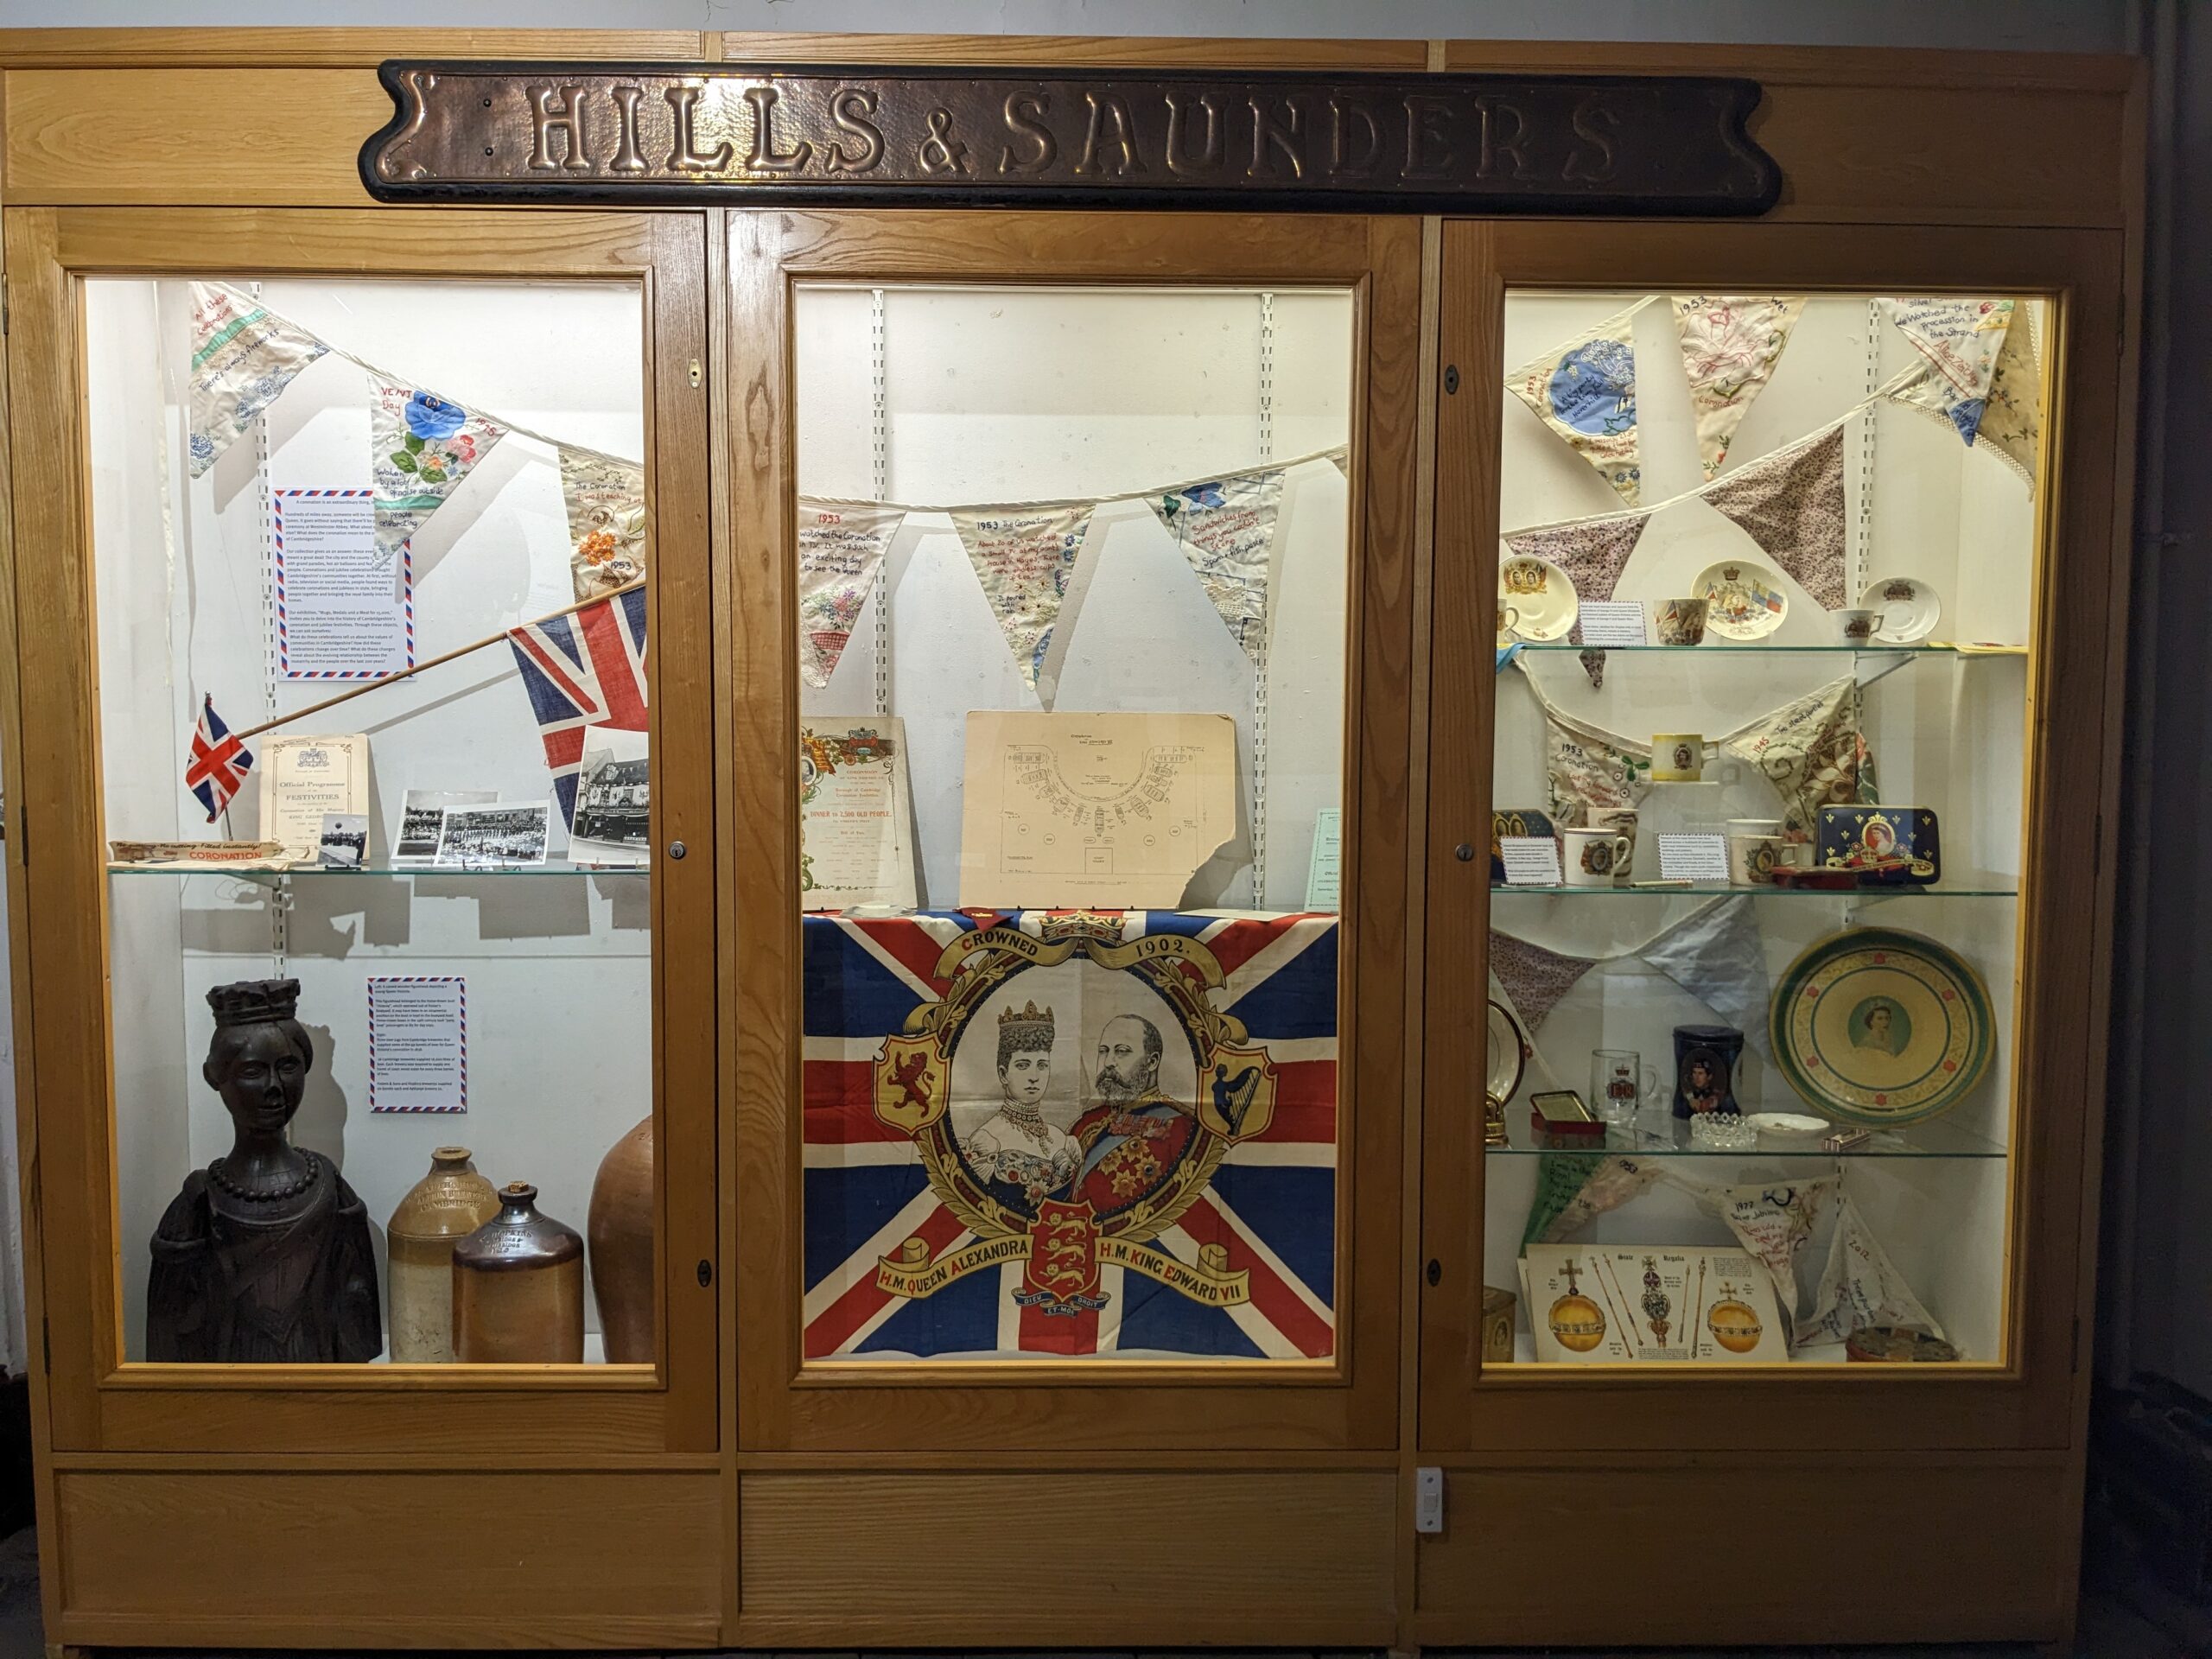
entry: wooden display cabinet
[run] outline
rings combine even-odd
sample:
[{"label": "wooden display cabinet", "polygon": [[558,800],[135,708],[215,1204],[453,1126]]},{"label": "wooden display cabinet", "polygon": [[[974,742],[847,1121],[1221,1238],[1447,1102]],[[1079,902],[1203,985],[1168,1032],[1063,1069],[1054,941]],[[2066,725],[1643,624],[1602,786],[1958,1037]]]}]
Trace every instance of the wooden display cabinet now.
[{"label": "wooden display cabinet", "polygon": [[[2127,61],[2034,56],[1449,44],[308,30],[5,33],[6,581],[0,583],[0,760],[10,802],[8,872],[41,1523],[49,1637],[69,1646],[1495,1645],[2031,1637],[2071,1630],[2091,1320],[2126,589],[2142,95]],[[143,1077],[115,1061],[118,984],[103,711],[128,708],[132,663],[103,652],[97,548],[160,535],[99,505],[120,460],[95,451],[87,286],[110,280],[612,285],[634,296],[650,509],[652,742],[660,753],[639,1049],[659,1142],[658,1357],[647,1366],[335,1368],[147,1365],[133,1357],[125,1280],[142,1271],[119,1150]],[[1471,854],[1491,806],[1503,378],[1510,291],[1999,292],[2046,305],[2050,390],[2035,518],[1997,1351],[1907,1376],[1862,1367],[1561,1369],[1479,1363],[1486,1176],[1471,1082],[1492,901]],[[850,1362],[810,1338],[823,1280],[804,1226],[810,1187],[797,737],[795,509],[800,493],[866,496],[817,462],[810,295],[945,289],[1016,296],[1327,295],[1342,302],[1340,619],[1325,649],[1273,670],[1277,687],[1339,662],[1343,693],[1302,728],[1335,759],[1344,830],[1325,1272],[1328,1339],[1304,1357],[920,1357]],[[1783,195],[1763,217],[1726,221],[749,205],[741,187],[701,206],[378,206],[355,170],[363,142],[391,117],[380,61],[1048,65],[1058,71],[1740,75],[1764,90],[1751,134],[1780,163]],[[1650,1586],[1711,1580],[1713,1539],[1751,1564],[1690,1623],[1656,1627]],[[1414,1529],[1416,1471],[1440,1469],[1440,1533]],[[1122,472],[1091,492],[1142,491],[1199,466]],[[888,499],[988,499],[956,484],[905,486]],[[1009,1603],[1009,1566],[1051,1587]],[[1960,132],[2004,167],[1961,161]]]}]

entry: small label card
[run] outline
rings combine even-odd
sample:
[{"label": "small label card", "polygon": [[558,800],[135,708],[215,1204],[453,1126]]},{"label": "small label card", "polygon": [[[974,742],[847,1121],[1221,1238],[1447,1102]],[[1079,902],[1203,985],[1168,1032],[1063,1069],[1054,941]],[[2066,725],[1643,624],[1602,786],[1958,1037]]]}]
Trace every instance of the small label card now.
[{"label": "small label card", "polygon": [[1314,836],[1309,862],[1309,874],[1305,904],[1307,911],[1334,912],[1340,907],[1341,809],[1337,807],[1324,807],[1317,810]]},{"label": "small label card", "polygon": [[1656,838],[1662,880],[1726,883],[1730,878],[1726,836],[1709,833],[1659,833]]},{"label": "small label card", "polygon": [[1587,647],[1638,647],[1648,644],[1644,607],[1640,601],[1583,601],[1578,608],[1583,643]]},{"label": "small label card", "polygon": [[367,978],[368,1014],[369,1110],[373,1114],[405,1112],[455,1114],[467,1110],[465,983],[461,977],[371,976]]},{"label": "small label card", "polygon": [[1549,836],[1506,836],[1498,838],[1507,886],[1555,886],[1564,885],[1557,842]]}]

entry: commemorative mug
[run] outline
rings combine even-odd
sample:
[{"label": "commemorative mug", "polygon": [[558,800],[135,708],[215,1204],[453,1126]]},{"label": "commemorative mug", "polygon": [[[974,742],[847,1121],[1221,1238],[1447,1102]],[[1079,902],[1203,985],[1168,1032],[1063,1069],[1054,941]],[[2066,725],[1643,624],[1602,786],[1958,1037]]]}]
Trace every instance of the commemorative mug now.
[{"label": "commemorative mug", "polygon": [[1831,613],[1836,629],[1838,643],[1846,645],[1866,645],[1871,643],[1880,621],[1880,613],[1872,609],[1846,608]]},{"label": "commemorative mug", "polygon": [[1658,603],[1656,621],[1658,641],[1662,645],[1694,646],[1701,644],[1707,626],[1708,602],[1704,597],[1665,599]]},{"label": "commemorative mug", "polygon": [[1651,738],[1651,779],[1657,782],[1699,782],[1701,777],[1706,756],[1706,743],[1702,735],[1692,734],[1659,734]]},{"label": "commemorative mug", "polygon": [[1497,638],[1500,643],[1510,643],[1515,635],[1519,621],[1518,607],[1501,602],[1498,607],[1497,619]]},{"label": "commemorative mug", "polygon": [[1611,827],[1580,826],[1564,830],[1565,857],[1564,879],[1568,887],[1598,887],[1613,886],[1618,868],[1632,859],[1633,840]]},{"label": "commemorative mug", "polygon": [[1614,863],[1614,875],[1620,880],[1628,880],[1633,875],[1633,856],[1638,823],[1638,810],[1634,808],[1592,808],[1587,813],[1591,827],[1611,830],[1626,842],[1626,850],[1618,852]]},{"label": "commemorative mug", "polygon": [[1730,835],[1727,839],[1731,881],[1738,886],[1762,887],[1772,884],[1776,870],[1791,867],[1794,856],[1789,843],[1779,834]]},{"label": "commemorative mug", "polygon": [[1643,1103],[1659,1099],[1660,1084],[1656,1068],[1643,1064],[1637,1051],[1597,1049],[1592,1052],[1592,1098],[1599,1116],[1609,1125],[1628,1125],[1635,1121]]}]

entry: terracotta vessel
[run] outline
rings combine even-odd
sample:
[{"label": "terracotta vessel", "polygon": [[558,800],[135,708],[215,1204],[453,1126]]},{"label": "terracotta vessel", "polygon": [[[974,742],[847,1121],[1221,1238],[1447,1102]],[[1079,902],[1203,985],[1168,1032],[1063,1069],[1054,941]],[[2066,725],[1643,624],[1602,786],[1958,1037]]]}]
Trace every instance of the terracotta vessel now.
[{"label": "terracotta vessel", "polygon": [[654,1306],[655,1144],[650,1116],[612,1147],[599,1168],[592,1193],[588,1224],[590,1273],[608,1363],[651,1364],[654,1357]]},{"label": "terracotta vessel", "polygon": [[499,1212],[454,1248],[452,1268],[453,1332],[455,1357],[463,1363],[580,1363],[583,1348],[583,1240],[572,1228],[537,1211],[536,1186],[513,1182],[499,1190]]},{"label": "terracotta vessel", "polygon": [[429,1173],[404,1196],[387,1223],[389,1351],[394,1363],[449,1363],[454,1358],[452,1334],[452,1259],[456,1244],[499,1213],[500,1203],[493,1185],[475,1170],[468,1147],[448,1146],[433,1151]]}]

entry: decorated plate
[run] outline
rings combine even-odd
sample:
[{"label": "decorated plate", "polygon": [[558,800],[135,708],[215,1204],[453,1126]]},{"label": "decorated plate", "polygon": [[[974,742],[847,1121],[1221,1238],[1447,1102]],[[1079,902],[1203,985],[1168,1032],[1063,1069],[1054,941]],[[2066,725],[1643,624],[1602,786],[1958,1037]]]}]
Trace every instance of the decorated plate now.
[{"label": "decorated plate", "polygon": [[1502,1104],[1510,1100],[1522,1083],[1527,1054],[1526,1041],[1514,1016],[1500,1003],[1494,1000],[1487,1001],[1487,1056],[1486,1095]]},{"label": "decorated plate", "polygon": [[1509,606],[1516,614],[1510,630],[1525,639],[1546,643],[1563,638],[1573,628],[1580,602],[1575,586],[1562,569],[1547,560],[1529,556],[1510,556],[1499,566],[1499,616],[1503,632]]},{"label": "decorated plate", "polygon": [[1895,1128],[1929,1119],[1955,1105],[1978,1082],[1992,1058],[1993,1023],[1988,995],[1977,973],[1955,952],[1931,939],[1893,928],[1866,927],[1847,930],[1815,943],[1794,962],[1777,985],[1770,1014],[1770,1033],[1778,1065],[1793,1088],[1810,1104],[1838,1118],[1868,1126]]},{"label": "decorated plate", "polygon": [[1778,576],[1770,569],[1751,560],[1727,560],[1709,567],[1694,580],[1691,592],[1708,601],[1707,626],[1726,637],[1741,640],[1758,639],[1780,626],[1789,606]]},{"label": "decorated plate", "polygon": [[1912,644],[1930,636],[1942,613],[1939,598],[1928,583],[1916,578],[1891,577],[1872,582],[1861,595],[1859,607],[1877,612],[1879,619],[1873,638],[1880,643],[1893,645]]}]

